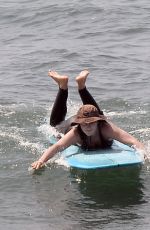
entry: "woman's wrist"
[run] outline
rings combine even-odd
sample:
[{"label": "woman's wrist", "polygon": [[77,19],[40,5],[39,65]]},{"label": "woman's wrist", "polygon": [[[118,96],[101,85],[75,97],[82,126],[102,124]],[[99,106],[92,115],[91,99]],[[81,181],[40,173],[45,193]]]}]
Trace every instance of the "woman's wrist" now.
[{"label": "woman's wrist", "polygon": [[44,160],[40,159],[38,161],[39,163],[44,164],[46,162]]}]

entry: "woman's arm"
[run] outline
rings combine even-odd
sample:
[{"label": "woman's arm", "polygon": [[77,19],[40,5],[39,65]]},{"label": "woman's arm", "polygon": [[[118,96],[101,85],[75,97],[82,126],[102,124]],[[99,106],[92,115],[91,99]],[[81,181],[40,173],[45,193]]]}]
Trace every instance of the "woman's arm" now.
[{"label": "woman's arm", "polygon": [[134,146],[135,148],[144,150],[144,145],[134,137],[125,131],[121,129],[111,122],[109,122],[106,126],[103,131],[104,131],[104,136],[107,138],[109,138],[117,140],[121,142],[130,146]]},{"label": "woman's arm", "polygon": [[48,148],[43,154],[40,158],[31,165],[33,169],[37,169],[41,168],[44,164],[46,162],[51,158],[58,152],[63,150],[73,144],[75,144],[81,141],[80,140],[80,139],[78,134],[76,128],[71,129],[67,134],[66,134],[56,143]]}]

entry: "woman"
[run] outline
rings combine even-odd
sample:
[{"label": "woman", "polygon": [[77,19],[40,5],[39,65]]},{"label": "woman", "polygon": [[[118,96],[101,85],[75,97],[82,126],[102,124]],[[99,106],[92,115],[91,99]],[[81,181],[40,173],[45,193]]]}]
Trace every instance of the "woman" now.
[{"label": "woman", "polygon": [[32,169],[37,169],[41,168],[44,164],[58,152],[63,150],[71,145],[75,145],[77,144],[81,146],[81,148],[88,150],[92,150],[111,147],[112,141],[117,140],[121,142],[130,146],[133,146],[138,149],[144,149],[144,145],[134,137],[128,133],[118,127],[111,122],[103,115],[103,111],[99,108],[97,104],[86,88],[85,83],[87,77],[89,73],[87,70],[83,70],[76,78],[76,81],[78,85],[79,94],[83,103],[83,105],[79,110],[76,115],[66,121],[64,120],[67,112],[66,104],[68,95],[68,77],[59,75],[57,72],[49,71],[48,75],[56,81],[59,87],[59,90],[52,111],[50,121],[50,125],[56,127],[59,131],[64,133],[64,136],[56,143],[48,148],[39,159],[32,164]]}]

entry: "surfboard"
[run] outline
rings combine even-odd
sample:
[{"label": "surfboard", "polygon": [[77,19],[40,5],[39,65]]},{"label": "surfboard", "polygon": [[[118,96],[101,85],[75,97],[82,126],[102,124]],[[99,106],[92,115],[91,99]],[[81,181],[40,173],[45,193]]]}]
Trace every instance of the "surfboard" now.
[{"label": "surfboard", "polygon": [[138,165],[142,164],[144,161],[144,159],[141,153],[131,147],[128,146],[117,141],[113,141],[113,145],[110,149],[106,149],[93,151],[83,151],[80,147],[72,145],[61,152],[61,155],[66,162],[70,167],[81,169],[94,169],[120,167]]}]

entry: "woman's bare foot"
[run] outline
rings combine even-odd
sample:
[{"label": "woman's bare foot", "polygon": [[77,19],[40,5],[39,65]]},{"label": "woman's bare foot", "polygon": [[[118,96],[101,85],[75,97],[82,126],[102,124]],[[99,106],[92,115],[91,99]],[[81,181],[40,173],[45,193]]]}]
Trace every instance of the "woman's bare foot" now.
[{"label": "woman's bare foot", "polygon": [[53,71],[49,71],[48,73],[48,77],[49,76],[55,80],[58,84],[61,89],[67,89],[68,87],[68,76],[63,75],[59,75],[57,72]]},{"label": "woman's bare foot", "polygon": [[85,84],[87,76],[88,76],[89,72],[88,70],[85,70],[81,71],[79,75],[76,77],[76,81],[78,84],[78,89],[80,90],[85,88]]}]

